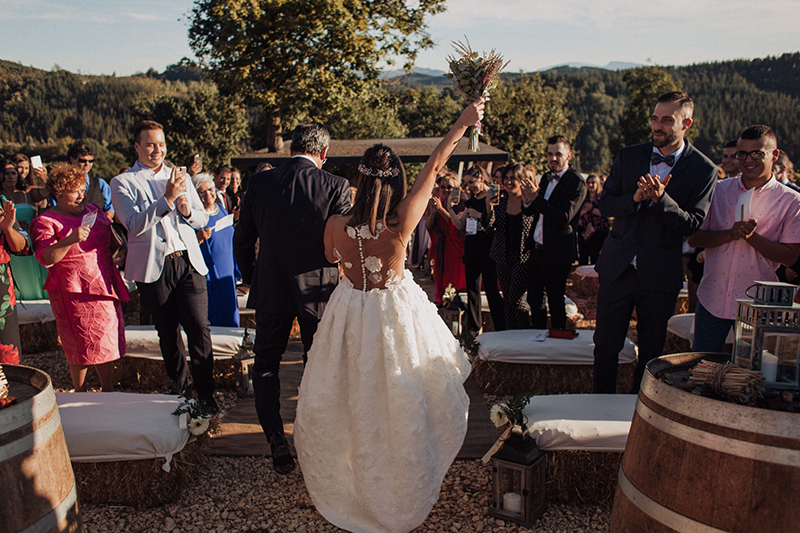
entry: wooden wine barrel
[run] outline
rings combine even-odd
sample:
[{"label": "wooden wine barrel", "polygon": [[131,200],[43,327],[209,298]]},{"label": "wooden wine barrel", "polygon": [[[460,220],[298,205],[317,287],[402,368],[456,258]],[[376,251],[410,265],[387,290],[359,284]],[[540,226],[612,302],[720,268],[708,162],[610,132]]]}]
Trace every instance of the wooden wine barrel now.
[{"label": "wooden wine barrel", "polygon": [[612,533],[655,533],[672,531],[711,532],[800,532],[800,414],[749,407],[695,395],[656,379],[662,373],[676,374],[695,365],[703,359],[721,362],[730,359],[728,354],[685,353],[663,356],[650,362],[643,380],[618,478],[611,524]]},{"label": "wooden wine barrel", "polygon": [[0,410],[0,529],[4,532],[83,532],[79,514],[76,486],[54,394],[49,376],[37,369],[21,366],[1,365],[9,383],[9,395],[18,398],[16,403]]}]

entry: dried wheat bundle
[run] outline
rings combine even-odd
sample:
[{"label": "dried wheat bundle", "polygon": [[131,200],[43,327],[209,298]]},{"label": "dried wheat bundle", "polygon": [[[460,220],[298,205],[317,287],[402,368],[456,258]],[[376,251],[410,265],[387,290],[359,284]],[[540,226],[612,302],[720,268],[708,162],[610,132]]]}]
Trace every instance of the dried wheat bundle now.
[{"label": "dried wheat bundle", "polygon": [[724,398],[732,400],[745,405],[752,405],[764,395],[764,378],[762,373],[741,368],[730,363],[720,364],[704,360],[690,370],[690,383],[704,388]]},{"label": "dried wheat bundle", "polygon": [[[469,41],[465,36],[466,44],[457,41],[452,43],[457,55],[447,57],[451,73],[444,75],[453,81],[457,92],[469,103],[482,97],[488,100],[490,92],[495,88],[500,74],[509,62],[505,62],[502,56],[493,49],[483,57],[471,49]],[[480,134],[481,124],[479,121],[471,130],[470,141],[470,151],[478,151],[478,138]]]}]

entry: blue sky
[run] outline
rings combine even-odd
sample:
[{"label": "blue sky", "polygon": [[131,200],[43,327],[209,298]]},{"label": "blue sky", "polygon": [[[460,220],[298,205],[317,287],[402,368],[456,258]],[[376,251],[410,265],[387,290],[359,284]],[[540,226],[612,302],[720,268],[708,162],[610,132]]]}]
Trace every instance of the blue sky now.
[{"label": "blue sky", "polygon": [[[763,3],[740,0],[675,0],[647,5],[640,0],[564,0],[545,2],[530,0],[449,0],[448,11],[429,19],[429,31],[438,47],[421,53],[416,66],[446,70],[445,57],[452,52],[450,42],[468,36],[475,50],[496,49],[512,62],[507,69],[529,71],[572,62],[603,66],[612,61],[677,65],[719,60],[762,57],[800,50],[800,0],[775,0]],[[149,1],[91,0],[50,1],[40,0],[0,0],[0,58],[48,70],[56,65],[76,73],[129,75],[152,67],[159,71],[191,54],[186,36],[192,0]]]}]

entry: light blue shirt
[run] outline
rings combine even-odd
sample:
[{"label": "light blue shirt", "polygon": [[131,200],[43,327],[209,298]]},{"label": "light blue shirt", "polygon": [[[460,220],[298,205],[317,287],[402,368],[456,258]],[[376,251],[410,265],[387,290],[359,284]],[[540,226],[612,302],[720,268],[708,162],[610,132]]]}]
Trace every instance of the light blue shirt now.
[{"label": "light blue shirt", "polygon": [[[101,193],[103,197],[103,205],[102,210],[105,212],[109,211],[113,211],[113,208],[111,196],[111,192],[109,184],[103,179],[98,178]],[[90,178],[88,174],[86,176],[86,190],[88,191],[90,183]]]}]

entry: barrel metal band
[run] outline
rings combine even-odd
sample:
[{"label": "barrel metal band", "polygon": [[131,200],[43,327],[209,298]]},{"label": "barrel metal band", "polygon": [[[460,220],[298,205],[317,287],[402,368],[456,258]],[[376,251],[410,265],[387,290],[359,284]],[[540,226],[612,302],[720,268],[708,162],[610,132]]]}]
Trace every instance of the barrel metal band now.
[{"label": "barrel metal band", "polygon": [[16,409],[15,413],[11,420],[7,420],[5,424],[2,428],[4,432],[9,432],[29,424],[48,413],[56,403],[56,399],[52,388],[41,391],[28,401],[23,411],[21,405],[12,406],[10,409]]},{"label": "barrel metal band", "polygon": [[61,521],[65,519],[70,510],[77,503],[77,491],[76,484],[73,483],[72,489],[62,501],[50,512],[41,518],[36,522],[23,530],[19,533],[44,533],[50,531],[58,525]]},{"label": "barrel metal band", "polygon": [[632,484],[625,474],[622,468],[620,468],[618,477],[619,487],[628,499],[639,509],[648,516],[667,527],[682,533],[725,533],[724,531],[702,523],[688,517],[680,514],[656,502],[640,491]]},{"label": "barrel metal band", "polygon": [[0,447],[0,463],[22,453],[32,451],[34,447],[44,442],[52,436],[55,432],[61,428],[60,414],[56,410],[49,421],[35,431],[21,438]]},{"label": "barrel metal band", "polygon": [[636,412],[648,424],[665,433],[692,444],[724,453],[758,461],[767,462],[794,467],[800,467],[800,450],[782,448],[744,441],[707,432],[676,422],[656,412],[640,401],[636,402]]}]

